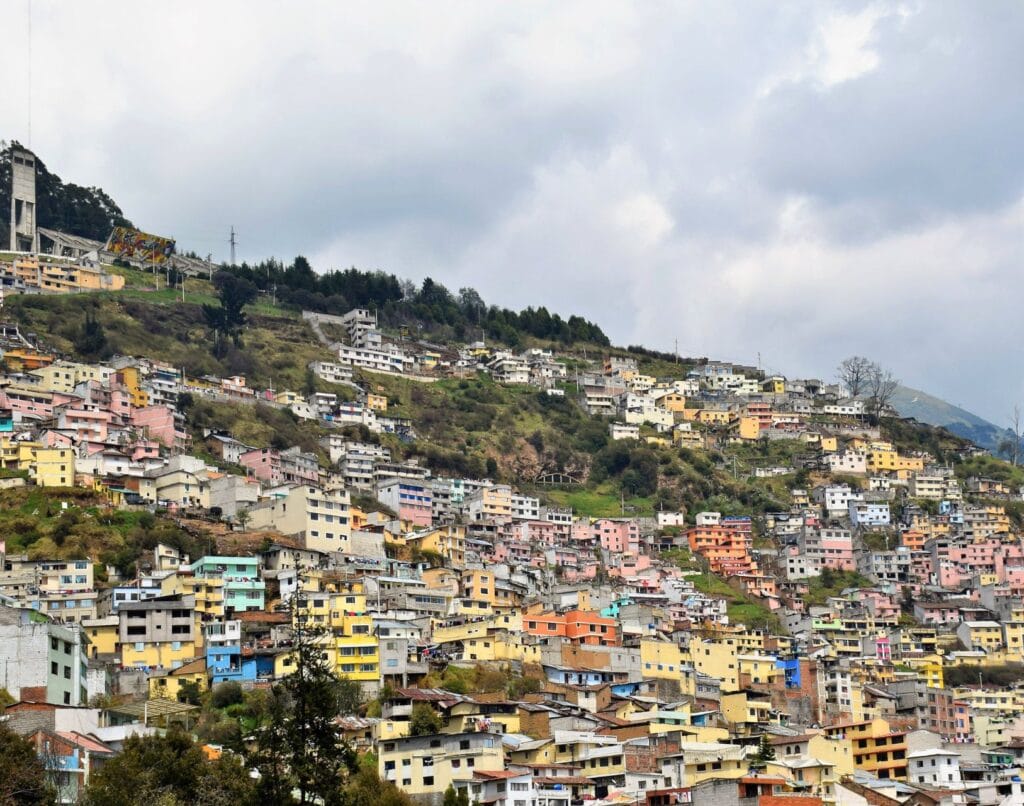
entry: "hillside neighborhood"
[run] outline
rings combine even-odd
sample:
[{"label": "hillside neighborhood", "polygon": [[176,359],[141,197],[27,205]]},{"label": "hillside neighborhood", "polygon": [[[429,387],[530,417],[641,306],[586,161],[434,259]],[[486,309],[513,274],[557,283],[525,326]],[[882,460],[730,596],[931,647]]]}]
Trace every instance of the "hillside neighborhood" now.
[{"label": "hillside neighborhood", "polygon": [[[87,315],[70,351],[25,325],[25,311],[58,298],[110,300],[153,294],[160,311],[187,305],[185,282],[214,294],[214,268],[192,258],[172,267],[159,239],[124,232],[106,243],[43,232],[14,220],[11,251],[0,253],[0,524],[0,721],[36,747],[64,803],[73,803],[134,736],[161,735],[178,725],[195,734],[207,754],[245,757],[257,734],[246,708],[295,673],[308,642],[353,696],[329,716],[332,727],[378,776],[418,801],[533,806],[718,803],[806,806],[1016,806],[1024,801],[1024,472],[959,438],[898,417],[888,403],[895,383],[876,364],[851,358],[834,378],[796,378],[734,363],[547,340],[444,339],[384,325],[374,307],[291,313],[320,357],[277,370],[303,382],[293,387],[191,370],[155,353],[86,358],[103,346],[103,321]],[[490,405],[497,413],[479,428],[454,424],[438,403],[458,398],[469,413]],[[484,457],[478,473],[452,472],[460,459],[472,449]],[[521,421],[499,408],[508,399],[522,402]],[[263,431],[221,426],[256,419]],[[566,445],[551,445],[555,417]],[[144,244],[136,255],[116,246],[128,241]]]}]

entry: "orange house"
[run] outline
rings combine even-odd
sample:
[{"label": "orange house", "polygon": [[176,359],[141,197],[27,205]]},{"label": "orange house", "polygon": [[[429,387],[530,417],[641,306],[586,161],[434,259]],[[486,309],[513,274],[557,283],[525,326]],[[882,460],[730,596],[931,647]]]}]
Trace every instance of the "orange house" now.
[{"label": "orange house", "polygon": [[563,637],[575,644],[614,646],[620,645],[616,619],[602,617],[593,611],[571,610],[563,614],[552,612],[533,614],[523,614],[523,628],[526,633],[542,637]]},{"label": "orange house", "polygon": [[708,561],[711,572],[724,576],[750,573],[756,569],[750,554],[751,536],[741,531],[720,526],[700,526],[689,529],[686,534],[691,551],[704,557]]},{"label": "orange house", "polygon": [[929,537],[927,533],[923,531],[912,529],[908,529],[902,533],[900,540],[901,545],[913,551],[918,551],[923,550],[924,544]]}]

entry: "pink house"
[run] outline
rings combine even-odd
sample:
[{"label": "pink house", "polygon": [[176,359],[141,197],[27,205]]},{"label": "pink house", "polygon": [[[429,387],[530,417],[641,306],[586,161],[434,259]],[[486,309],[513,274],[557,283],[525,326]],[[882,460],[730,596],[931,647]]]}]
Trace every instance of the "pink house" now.
[{"label": "pink house", "polygon": [[550,521],[531,520],[527,521],[511,521],[507,527],[508,533],[512,539],[528,543],[537,543],[548,546],[555,545],[561,530],[559,525]]},{"label": "pink house", "polygon": [[828,567],[836,570],[855,571],[856,567],[853,551],[852,535],[848,530],[838,529],[825,529],[820,530],[821,550],[821,563],[823,567]]},{"label": "pink house", "polygon": [[592,524],[593,533],[604,550],[613,553],[638,555],[640,551],[640,529],[636,521],[615,519],[599,519]]},{"label": "pink house", "polygon": [[131,398],[127,390],[116,388],[111,390],[110,396],[109,411],[114,415],[122,420],[126,420],[130,419],[132,408]]},{"label": "pink house", "polygon": [[609,567],[609,575],[618,577],[627,578],[636,576],[642,572],[651,568],[651,557],[645,555],[627,555],[623,556],[618,566]]},{"label": "pink house", "polygon": [[136,462],[147,459],[160,459],[160,444],[151,440],[137,440],[132,448],[131,457],[133,462]]},{"label": "pink house", "polygon": [[173,447],[176,443],[184,440],[185,434],[176,429],[174,411],[168,406],[157,405],[133,409],[130,420],[132,426],[146,434],[149,438],[157,441],[168,447]]},{"label": "pink house", "polygon": [[239,463],[246,468],[252,476],[271,485],[276,485],[282,483],[283,479],[279,452],[270,448],[257,448],[240,454]]},{"label": "pink house", "polygon": [[57,429],[67,432],[74,432],[76,441],[103,441],[107,439],[108,431],[113,415],[107,411],[88,409],[65,408],[61,410],[57,418]]}]

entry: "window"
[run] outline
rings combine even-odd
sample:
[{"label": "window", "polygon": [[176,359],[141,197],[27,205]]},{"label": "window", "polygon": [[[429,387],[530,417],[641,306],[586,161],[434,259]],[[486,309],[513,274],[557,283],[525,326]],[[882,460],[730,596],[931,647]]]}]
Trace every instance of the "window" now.
[{"label": "window", "polygon": [[55,661],[51,661],[51,674],[56,676],[59,672],[59,664]]}]

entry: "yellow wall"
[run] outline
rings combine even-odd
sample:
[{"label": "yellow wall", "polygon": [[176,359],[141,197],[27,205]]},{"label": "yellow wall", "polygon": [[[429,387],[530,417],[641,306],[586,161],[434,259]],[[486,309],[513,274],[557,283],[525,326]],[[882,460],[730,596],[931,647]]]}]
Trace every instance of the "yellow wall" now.
[{"label": "yellow wall", "polygon": [[155,643],[144,643],[141,650],[137,650],[134,643],[125,643],[121,645],[121,662],[123,666],[134,666],[161,667],[167,669],[174,668],[176,663],[180,665],[193,659],[196,654],[196,647],[194,642],[179,642],[180,648],[175,651],[171,641]]}]

